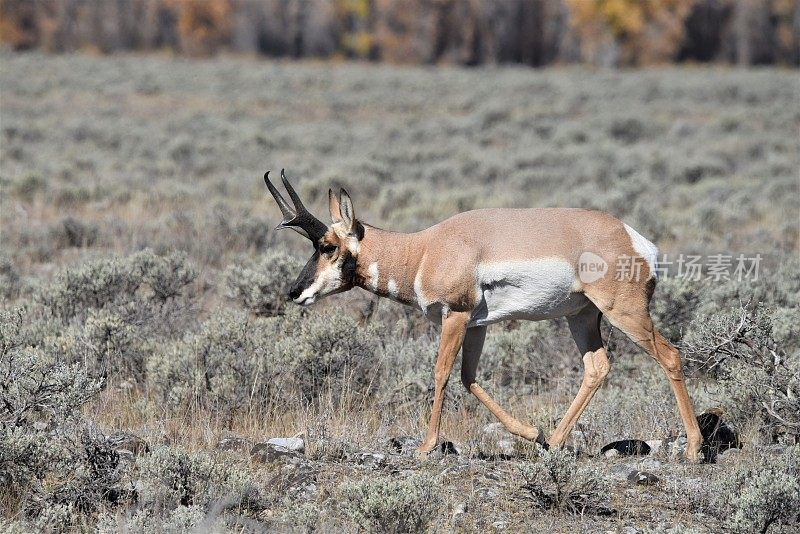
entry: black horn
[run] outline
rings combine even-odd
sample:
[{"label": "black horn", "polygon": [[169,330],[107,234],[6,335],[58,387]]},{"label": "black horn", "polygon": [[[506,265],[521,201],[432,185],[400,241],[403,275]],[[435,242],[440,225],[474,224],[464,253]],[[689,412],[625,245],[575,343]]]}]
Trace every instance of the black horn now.
[{"label": "black horn", "polygon": [[275,229],[289,228],[308,238],[315,243],[324,235],[327,230],[327,226],[309,212],[302,203],[296,192],[286,177],[283,168],[281,171],[281,178],[294,205],[294,208],[291,207],[268,178],[269,172],[265,173],[264,178],[266,184],[270,192],[278,204],[283,216],[283,220]]},{"label": "black horn", "polygon": [[289,205],[269,179],[269,175],[270,171],[267,171],[264,176],[264,180],[270,192],[277,203],[281,211],[285,221],[291,220],[295,216],[295,212]]}]

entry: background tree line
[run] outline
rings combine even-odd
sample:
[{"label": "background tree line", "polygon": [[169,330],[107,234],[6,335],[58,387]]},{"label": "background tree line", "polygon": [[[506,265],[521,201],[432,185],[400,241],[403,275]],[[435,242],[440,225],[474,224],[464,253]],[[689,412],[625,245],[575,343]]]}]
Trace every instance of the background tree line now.
[{"label": "background tree line", "polygon": [[91,50],[99,52],[168,50],[199,57],[226,51],[278,57],[358,58],[399,63],[448,63],[466,65],[493,63],[518,63],[535,66],[557,63],[583,62],[601,65],[631,66],[678,61],[710,61],[740,64],[800,64],[800,2],[793,0],[0,0],[0,40],[19,50],[38,48],[53,52]]}]

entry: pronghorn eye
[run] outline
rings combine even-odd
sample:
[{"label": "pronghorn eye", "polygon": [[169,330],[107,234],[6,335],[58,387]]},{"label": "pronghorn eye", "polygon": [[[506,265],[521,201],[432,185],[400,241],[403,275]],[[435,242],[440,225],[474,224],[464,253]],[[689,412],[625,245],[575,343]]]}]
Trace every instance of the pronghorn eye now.
[{"label": "pronghorn eye", "polygon": [[323,244],[320,248],[320,252],[326,255],[330,255],[334,253],[336,251],[337,247],[336,245],[328,244]]}]

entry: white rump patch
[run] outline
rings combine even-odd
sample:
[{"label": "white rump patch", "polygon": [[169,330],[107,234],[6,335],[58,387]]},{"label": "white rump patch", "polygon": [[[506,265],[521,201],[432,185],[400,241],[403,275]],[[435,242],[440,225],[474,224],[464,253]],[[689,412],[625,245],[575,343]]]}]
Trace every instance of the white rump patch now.
[{"label": "white rump patch", "polygon": [[398,289],[396,281],[394,279],[390,279],[388,282],[388,291],[391,297],[396,298],[398,297]]},{"label": "white rump patch", "polygon": [[657,277],[656,270],[658,255],[658,250],[656,246],[627,224],[623,224],[630,237],[632,245],[637,254],[644,258],[648,265],[651,279]]},{"label": "white rump patch", "polygon": [[370,284],[373,291],[376,291],[378,288],[379,275],[378,266],[376,262],[372,262],[368,267],[368,272],[370,276]]},{"label": "white rump patch", "polygon": [[477,292],[478,301],[470,322],[470,326],[480,326],[511,319],[541,320],[559,317],[575,313],[587,305],[589,301],[583,293],[575,292],[576,276],[575,268],[571,263],[559,258],[548,258],[540,260],[481,264],[476,268]]}]

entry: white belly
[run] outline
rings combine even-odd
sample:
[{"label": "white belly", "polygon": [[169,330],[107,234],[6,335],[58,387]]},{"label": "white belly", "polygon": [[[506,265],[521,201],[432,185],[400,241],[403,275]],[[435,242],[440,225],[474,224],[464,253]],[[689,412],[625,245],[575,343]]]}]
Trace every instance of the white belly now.
[{"label": "white belly", "polygon": [[575,313],[585,307],[590,301],[584,294],[575,291],[576,279],[574,267],[569,263],[559,259],[543,259],[529,262],[508,262],[479,265],[477,269],[477,281],[478,301],[468,326],[480,326],[511,319],[519,319],[536,321],[555,318]]}]

